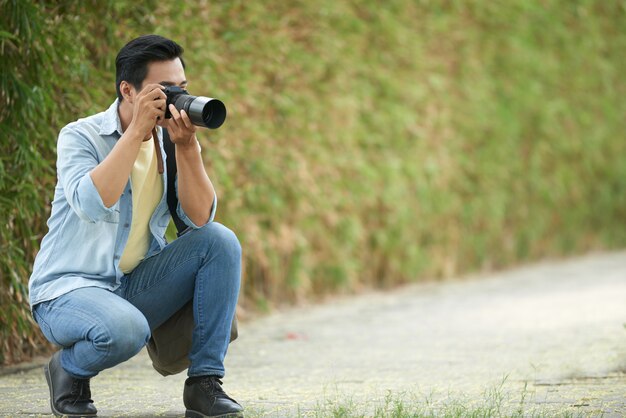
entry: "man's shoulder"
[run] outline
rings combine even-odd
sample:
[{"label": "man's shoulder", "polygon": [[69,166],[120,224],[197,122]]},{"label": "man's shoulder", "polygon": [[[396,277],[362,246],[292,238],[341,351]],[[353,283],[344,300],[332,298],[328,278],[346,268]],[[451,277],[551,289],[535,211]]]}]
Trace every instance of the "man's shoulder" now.
[{"label": "man's shoulder", "polygon": [[81,118],[64,126],[61,130],[59,136],[59,143],[68,141],[72,142],[77,139],[82,139],[92,143],[99,143],[108,142],[106,138],[118,132],[121,136],[121,131],[119,117],[117,110],[117,99],[108,109],[92,115]]},{"label": "man's shoulder", "polygon": [[109,109],[77,120],[68,124],[62,128],[58,136],[57,145],[58,154],[61,155],[64,150],[74,150],[78,148],[87,149],[103,158],[109,153],[118,137],[114,132],[119,132],[119,117],[117,113],[117,107],[112,105]]},{"label": "man's shoulder", "polygon": [[87,129],[91,131],[94,130],[98,132],[105,118],[106,110],[98,113],[88,116],[80,118],[74,121],[69,123],[62,128],[62,130],[78,132]]}]

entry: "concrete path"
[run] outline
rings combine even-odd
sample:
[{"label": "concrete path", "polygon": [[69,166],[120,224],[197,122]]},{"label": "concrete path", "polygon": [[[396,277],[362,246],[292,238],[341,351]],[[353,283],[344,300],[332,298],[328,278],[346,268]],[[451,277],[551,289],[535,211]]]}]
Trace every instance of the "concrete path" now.
[{"label": "concrete path", "polygon": [[[528,415],[566,413],[585,416],[626,416],[626,252],[592,255],[569,261],[544,263],[496,274],[440,283],[407,286],[387,293],[375,293],[330,301],[322,305],[291,309],[240,325],[240,339],[231,345],[227,361],[226,391],[246,406],[248,416],[329,416],[337,406],[345,406],[357,413],[369,415],[389,396],[410,408],[419,405],[436,414],[450,413],[450,404],[467,408],[491,407],[495,415],[509,415],[519,410]],[[92,379],[92,391],[101,416],[183,416],[182,389],[185,375],[163,378],[153,372],[145,352],[131,360]],[[44,416],[49,413],[47,385],[39,368],[0,377],[0,416]]]}]

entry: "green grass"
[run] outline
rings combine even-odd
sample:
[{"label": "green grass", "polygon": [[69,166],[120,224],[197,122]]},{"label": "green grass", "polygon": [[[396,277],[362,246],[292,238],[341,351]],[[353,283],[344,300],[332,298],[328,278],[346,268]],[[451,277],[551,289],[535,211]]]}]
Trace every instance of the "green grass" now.
[{"label": "green grass", "polygon": [[378,399],[355,400],[348,396],[339,394],[318,403],[313,407],[299,407],[295,412],[281,411],[266,411],[261,408],[251,407],[246,408],[246,416],[254,418],[277,416],[294,416],[300,418],[405,418],[486,418],[513,417],[517,418],[528,417],[536,418],[559,417],[563,418],[586,417],[599,417],[604,415],[601,411],[590,412],[580,410],[563,402],[562,404],[537,404],[525,386],[518,397],[504,394],[502,385],[485,390],[482,398],[477,399],[461,395],[452,395],[434,400],[434,395],[420,396],[410,392],[400,393],[393,393],[389,391]]}]

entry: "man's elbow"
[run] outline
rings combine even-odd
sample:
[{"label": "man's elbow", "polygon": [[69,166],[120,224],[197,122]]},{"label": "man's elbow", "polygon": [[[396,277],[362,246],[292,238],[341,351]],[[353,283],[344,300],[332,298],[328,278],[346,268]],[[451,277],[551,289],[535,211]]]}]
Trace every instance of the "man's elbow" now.
[{"label": "man's elbow", "polygon": [[191,221],[194,224],[200,227],[205,225],[210,222],[210,218],[211,212],[209,211],[208,213],[199,215],[199,214],[194,215],[196,216],[188,216],[188,217]]},{"label": "man's elbow", "polygon": [[214,194],[212,201],[212,204],[198,204],[188,207],[181,201],[178,202],[177,213],[180,218],[190,227],[195,229],[200,228],[212,221],[215,215],[217,204],[217,199]]}]

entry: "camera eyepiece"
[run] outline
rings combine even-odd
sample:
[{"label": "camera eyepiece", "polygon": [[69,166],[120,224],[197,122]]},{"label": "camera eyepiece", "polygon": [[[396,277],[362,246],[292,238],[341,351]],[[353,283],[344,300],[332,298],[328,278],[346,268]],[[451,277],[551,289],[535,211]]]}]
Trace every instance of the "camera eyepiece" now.
[{"label": "camera eyepiece", "polygon": [[223,123],[226,117],[226,106],[218,99],[201,96],[192,96],[186,90],[176,86],[166,86],[163,90],[167,97],[166,102],[166,107],[165,118],[171,118],[171,113],[168,105],[173,104],[178,111],[185,110],[194,125],[215,129],[219,128]]}]

